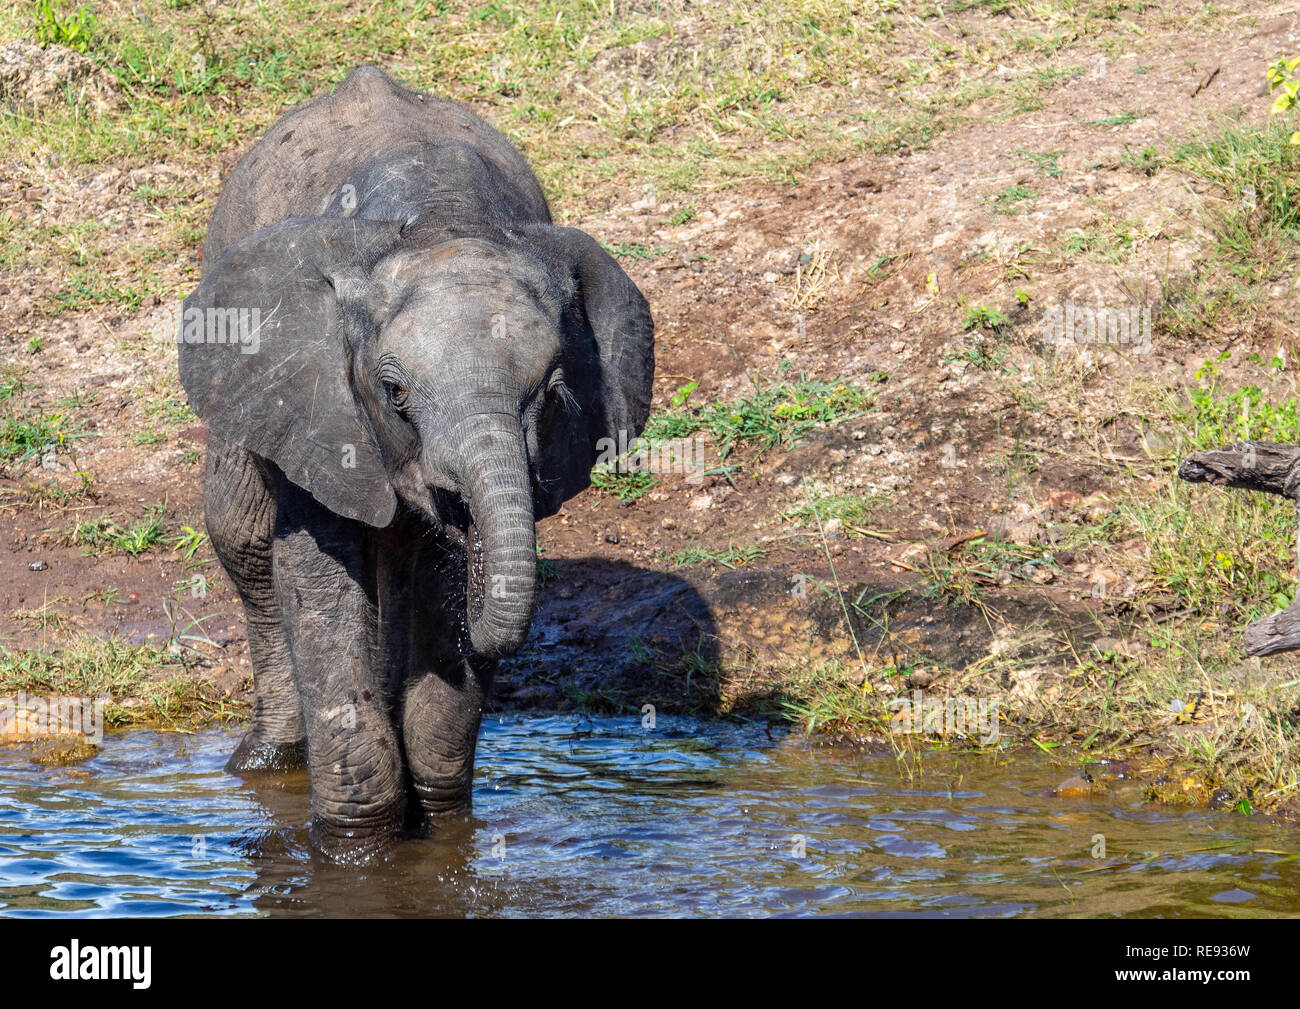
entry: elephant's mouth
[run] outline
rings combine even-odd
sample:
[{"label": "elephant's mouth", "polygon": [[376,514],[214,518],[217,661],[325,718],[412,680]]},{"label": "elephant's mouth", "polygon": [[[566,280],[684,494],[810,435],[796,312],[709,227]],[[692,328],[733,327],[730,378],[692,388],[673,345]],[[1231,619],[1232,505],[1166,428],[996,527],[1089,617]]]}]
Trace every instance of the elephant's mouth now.
[{"label": "elephant's mouth", "polygon": [[469,534],[473,524],[469,509],[460,497],[444,490],[435,488],[432,492],[432,497],[435,515],[442,530],[451,540],[463,549],[469,550]]},{"label": "elephant's mouth", "polygon": [[466,613],[469,620],[477,620],[483,611],[486,579],[483,539],[475,525],[469,508],[458,496],[442,490],[435,490],[433,496],[435,511],[443,533],[455,544],[465,551],[467,558]]}]

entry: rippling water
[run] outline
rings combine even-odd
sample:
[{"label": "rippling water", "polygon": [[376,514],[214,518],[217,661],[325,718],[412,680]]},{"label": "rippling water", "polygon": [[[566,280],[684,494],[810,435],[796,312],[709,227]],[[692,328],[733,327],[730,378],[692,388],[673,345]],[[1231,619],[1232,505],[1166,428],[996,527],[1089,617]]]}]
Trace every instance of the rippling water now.
[{"label": "rippling water", "polygon": [[[434,840],[404,841],[386,862],[360,869],[325,865],[307,847],[308,789],[303,774],[252,785],[221,771],[236,738],[221,731],[185,736],[139,732],[108,736],[98,757],[73,769],[36,766],[19,752],[0,752],[0,915],[586,915],[1277,916],[1300,906],[1300,832],[1226,814],[1148,807],[1136,786],[1120,786],[1102,801],[1064,800],[1043,793],[1066,774],[1026,759],[928,757],[924,774],[911,780],[893,759],[809,746],[799,737],[771,738],[761,729],[662,717],[652,733],[631,719],[549,716],[498,718],[483,726],[472,817]],[[1090,856],[1096,834],[1105,835],[1106,858]]]}]

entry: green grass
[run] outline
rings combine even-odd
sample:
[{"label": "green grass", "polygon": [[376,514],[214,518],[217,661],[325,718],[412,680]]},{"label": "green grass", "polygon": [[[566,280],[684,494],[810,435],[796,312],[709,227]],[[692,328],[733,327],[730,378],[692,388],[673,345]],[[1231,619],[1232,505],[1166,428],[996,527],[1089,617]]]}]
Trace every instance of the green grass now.
[{"label": "green grass", "polygon": [[591,485],[599,491],[615,496],[622,504],[629,504],[648,493],[658,482],[657,476],[651,472],[616,468],[610,464],[602,464],[593,468],[591,475]]},{"label": "green grass", "polygon": [[[863,688],[866,683],[859,668],[832,661],[802,669],[793,669],[783,678],[779,707],[781,714],[801,727],[807,735],[820,734],[856,737],[868,733],[888,736],[890,724],[889,699],[879,692]],[[894,675],[905,671],[891,670]]]},{"label": "green grass", "polygon": [[0,463],[20,464],[69,444],[71,440],[79,436],[74,425],[70,426],[65,413],[33,413],[21,405],[15,405],[14,398],[23,389],[18,379],[8,379],[9,385],[0,384]]},{"label": "green grass", "polygon": [[1141,112],[1129,110],[1110,116],[1089,121],[1089,125],[1105,127],[1128,125],[1141,119],[1143,114]]},{"label": "green grass", "polygon": [[106,518],[92,519],[77,523],[68,534],[68,539],[71,544],[89,546],[91,553],[124,553],[135,557],[163,541],[165,505],[153,505],[146,509],[145,518],[126,527]]},{"label": "green grass", "polygon": [[86,6],[67,9],[51,0],[35,0],[33,16],[36,39],[42,46],[61,45],[84,53],[90,48],[98,29],[94,12]]},{"label": "green grass", "polygon": [[1120,157],[1121,164],[1138,174],[1150,177],[1158,173],[1164,165],[1164,160],[1152,145],[1148,145],[1137,151],[1130,150],[1126,144],[1124,153]]},{"label": "green grass", "polygon": [[992,197],[993,209],[995,213],[1012,214],[1019,212],[1022,208],[1017,205],[1034,198],[1035,194],[1026,186],[1017,184],[1009,187],[997,193]]},{"label": "green grass", "polygon": [[[151,645],[136,646],[115,638],[79,634],[58,649],[13,651],[0,647],[0,692],[8,694],[21,690],[38,695],[108,698],[103,715],[108,726],[149,725],[187,729],[214,722],[233,722],[248,716],[246,706],[219,699],[209,686],[186,671],[178,658],[167,650]],[[128,706],[119,703],[129,699],[136,702]]]},{"label": "green grass", "polygon": [[756,546],[739,547],[731,544],[724,550],[714,550],[696,546],[674,554],[668,559],[675,568],[689,567],[704,564],[716,564],[729,569],[733,569],[766,556],[767,550]]},{"label": "green grass", "polygon": [[144,410],[145,417],[177,425],[197,423],[197,417],[188,404],[174,397],[163,397],[149,403]]},{"label": "green grass", "polygon": [[[791,380],[783,370],[777,379],[769,382],[760,375],[750,376],[751,391],[732,402],[716,401],[698,407],[673,410],[652,416],[646,426],[644,436],[651,439],[680,439],[704,432],[712,435],[720,459],[725,459],[740,444],[755,448],[761,454],[778,447],[789,449],[813,429],[860,415],[873,406],[876,392],[842,380],[820,381],[802,375]],[[879,383],[887,379],[882,371],[871,376]]]},{"label": "green grass", "polygon": [[1207,180],[1220,188],[1221,199],[1211,211],[1208,222],[1217,242],[1217,249],[1223,268],[1243,280],[1269,279],[1282,274],[1296,259],[1296,242],[1300,237],[1300,146],[1288,143],[1292,130],[1278,123],[1262,130],[1228,126],[1211,139],[1190,141],[1176,148],[1170,162],[1182,172]]},{"label": "green grass", "polygon": [[1078,259],[1114,263],[1124,262],[1136,243],[1135,232],[1138,224],[1111,223],[1107,226],[1082,229],[1066,238],[1059,248],[1058,258],[1069,260]]},{"label": "green grass", "polygon": [[797,504],[785,511],[782,516],[784,520],[806,525],[819,525],[823,527],[831,520],[837,520],[846,526],[862,525],[867,522],[873,513],[887,498],[880,496],[867,497],[845,494],[833,494],[820,487]]},{"label": "green grass", "polygon": [[[1268,495],[1190,487],[1178,480],[1162,481],[1156,494],[1128,496],[1120,508],[1120,522],[1139,533],[1149,547],[1148,565],[1152,591],[1175,593],[1184,606],[1201,615],[1222,617],[1237,625],[1289,605],[1295,590],[1295,508],[1285,500]],[[1255,385],[1229,387],[1218,378],[1213,363],[1202,369],[1201,385],[1185,394],[1168,394],[1162,404],[1171,438],[1167,465],[1171,467],[1192,452],[1219,447],[1238,440],[1300,441],[1300,401],[1293,397],[1271,398]]]},{"label": "green grass", "polygon": [[660,247],[652,248],[640,243],[626,243],[615,246],[605,246],[606,250],[612,255],[620,259],[650,259],[670,251],[669,247]]},{"label": "green grass", "polygon": [[[720,189],[757,179],[792,184],[815,162],[859,152],[921,147],[974,117],[1015,115],[1070,84],[1081,68],[1058,65],[1067,49],[1093,50],[1102,38],[1122,49],[1142,38],[1143,26],[1114,16],[1106,3],[1046,0],[1031,8],[1011,3],[995,25],[966,24],[952,36],[950,5],[934,0],[908,5],[842,0],[720,0],[703,9],[688,0],[612,5],[585,0],[375,0],[359,17],[344,17],[330,0],[297,0],[246,7],[172,0],[88,7],[44,0],[14,4],[0,14],[0,36],[74,46],[120,84],[121,105],[91,116],[68,103],[0,116],[0,146],[69,166],[138,167],[166,159],[183,171],[178,184],[139,184],[136,196],[162,214],[171,229],[161,247],[123,254],[113,228],[96,221],[40,223],[0,219],[0,269],[16,262],[60,277],[45,312],[111,307],[135,312],[161,284],[140,265],[196,244],[215,195],[206,182],[208,167],[266,129],[288,106],[325,93],[359,63],[379,62],[405,83],[465,102],[488,114],[532,162],[562,217],[626,189],[678,206],[670,223],[683,224]],[[1018,80],[965,80],[968,70],[1001,62],[1013,65],[1050,61],[1054,67]],[[633,243],[615,251],[635,259],[663,251]]]},{"label": "green grass", "polygon": [[1036,166],[1047,176],[1053,178],[1059,177],[1063,170],[1059,159],[1064,155],[1065,151],[1037,152],[1032,152],[1021,150],[1017,152]]}]

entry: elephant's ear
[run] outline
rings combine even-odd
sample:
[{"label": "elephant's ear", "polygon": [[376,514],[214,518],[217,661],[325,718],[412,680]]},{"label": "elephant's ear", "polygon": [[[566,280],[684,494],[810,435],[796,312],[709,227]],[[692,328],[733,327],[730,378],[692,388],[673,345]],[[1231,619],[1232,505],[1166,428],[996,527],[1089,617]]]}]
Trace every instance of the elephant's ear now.
[{"label": "elephant's ear", "polygon": [[608,446],[625,447],[640,435],[649,414],[654,368],[654,324],[646,298],[618,264],[591,236],[572,228],[539,226],[529,229],[532,237],[554,268],[565,271],[572,286],[572,299],[566,315],[564,366],[566,381],[577,401],[577,409],[569,408],[549,436],[542,452],[538,518],[555,513],[563,502],[589,486],[591,468]]},{"label": "elephant's ear", "polygon": [[287,477],[335,514],[383,528],[391,521],[397,503],[373,433],[358,404],[350,380],[353,346],[368,323],[356,283],[397,239],[399,225],[360,219],[289,219],[255,233],[227,247],[215,263],[207,264],[200,286],[186,298],[178,337],[180,375],[192,407],[216,436],[275,463]]}]

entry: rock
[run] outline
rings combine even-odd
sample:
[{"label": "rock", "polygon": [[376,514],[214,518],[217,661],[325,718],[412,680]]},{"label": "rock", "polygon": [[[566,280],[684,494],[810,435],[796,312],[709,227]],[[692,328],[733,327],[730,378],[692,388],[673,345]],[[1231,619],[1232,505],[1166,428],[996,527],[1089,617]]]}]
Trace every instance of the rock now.
[{"label": "rock", "polygon": [[38,560],[28,564],[28,568],[30,571],[37,572],[48,570],[48,563],[43,560]]},{"label": "rock", "polygon": [[1091,795],[1093,790],[1093,784],[1080,776],[1076,775],[1064,781],[1054,789],[1057,796],[1070,798],[1079,797],[1087,797]]},{"label": "rock", "polygon": [[1067,512],[1083,501],[1083,496],[1075,491],[1053,491],[1049,496],[1049,507],[1052,512],[1059,513]]},{"label": "rock", "polygon": [[121,104],[122,96],[116,79],[87,56],[66,47],[53,45],[46,49],[28,42],[13,42],[0,49],[0,101],[14,110],[38,113],[52,105],[64,103],[70,87],[77,105],[86,105],[98,113]]},{"label": "rock", "polygon": [[29,757],[33,762],[48,766],[71,766],[81,763],[98,753],[98,747],[80,737],[55,737],[38,741],[34,744],[29,752]]},{"label": "rock", "polygon": [[1031,567],[1028,577],[1030,581],[1035,584],[1044,585],[1051,583],[1055,578],[1055,573],[1051,568],[1036,565]]}]

